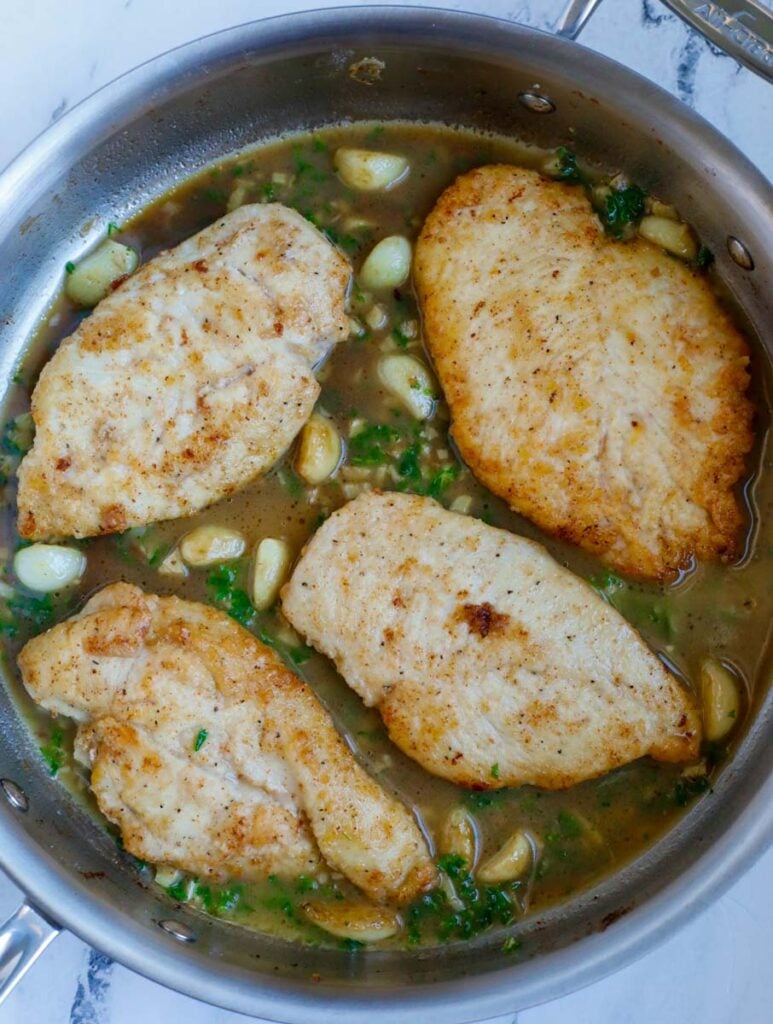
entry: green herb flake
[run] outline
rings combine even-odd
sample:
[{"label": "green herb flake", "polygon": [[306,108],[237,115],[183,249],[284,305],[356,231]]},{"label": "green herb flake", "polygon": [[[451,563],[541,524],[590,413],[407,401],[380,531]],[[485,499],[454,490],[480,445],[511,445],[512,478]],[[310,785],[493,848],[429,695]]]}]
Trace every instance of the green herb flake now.
[{"label": "green herb flake", "polygon": [[107,237],[109,238],[120,231],[119,226],[113,222],[109,222],[107,226]]},{"label": "green herb flake", "polygon": [[17,594],[7,600],[6,605],[9,611],[18,619],[24,620],[39,631],[49,627],[52,623],[54,615],[54,607],[52,598],[50,594],[46,594],[40,597],[36,597],[22,594]]},{"label": "green herb flake", "polygon": [[557,167],[556,178],[569,182],[579,182],[583,179],[577,165],[577,158],[575,153],[566,147],[560,146],[556,152],[556,159]]},{"label": "green herb flake", "polygon": [[75,263],[71,261],[67,261],[65,264],[65,270],[68,275],[73,273],[75,271],[76,267]]},{"label": "green herb flake", "polygon": [[214,568],[207,578],[207,586],[215,603],[225,608],[232,617],[241,624],[248,627],[253,623],[256,613],[246,592],[240,587],[236,585],[239,577],[239,568],[232,563],[222,563]]},{"label": "green herb flake", "polygon": [[371,466],[382,465],[388,461],[388,457],[382,446],[395,443],[400,437],[399,432],[392,427],[382,424],[370,424],[349,439],[349,459],[352,465],[359,466]]},{"label": "green herb flake", "polygon": [[715,261],[714,253],[705,245],[701,245],[695,258],[694,262],[695,266],[702,270],[708,269]]},{"label": "green herb flake", "polygon": [[491,767],[490,772],[491,777],[495,779],[500,779],[500,767],[498,763],[494,763]]},{"label": "green herb flake", "polygon": [[419,487],[422,482],[422,474],[419,460],[421,452],[420,445],[415,443],[406,448],[397,461],[397,471],[406,481],[406,483]]},{"label": "green herb flake", "polygon": [[679,807],[685,807],[697,797],[711,790],[711,784],[709,778],[705,775],[691,778],[680,777],[675,781],[671,795],[671,798],[674,804]]},{"label": "green herb flake", "polygon": [[63,744],[64,734],[62,728],[56,727],[51,730],[48,743],[40,747],[41,754],[48,765],[50,774],[53,777],[57,775],[64,761],[64,753]]},{"label": "green herb flake", "polygon": [[576,817],[566,810],[561,810],[558,814],[557,818],[561,836],[565,838],[577,838],[583,834],[583,827],[580,821]]},{"label": "green herb flake", "polygon": [[501,948],[501,952],[510,954],[516,952],[521,949],[522,945],[521,941],[513,936],[509,936],[504,941]]},{"label": "green herb flake", "polygon": [[438,501],[444,493],[458,476],[460,471],[459,465],[449,465],[438,470],[432,478],[428,487],[427,494]]},{"label": "green herb flake", "polygon": [[601,217],[607,231],[615,237],[621,237],[624,229],[627,225],[638,222],[644,214],[646,193],[637,186],[633,185],[620,189],[614,189],[606,196],[604,208],[601,212]]},{"label": "green herb flake", "polygon": [[198,731],[194,743],[194,751],[197,752],[202,748],[208,737],[208,730],[203,728]]},{"label": "green herb flake", "polygon": [[176,903],[184,903],[188,901],[191,891],[191,887],[189,879],[183,877],[165,888],[167,893]]},{"label": "green herb flake", "polygon": [[288,649],[288,654],[290,659],[294,665],[299,666],[303,664],[309,660],[313,652],[308,646],[303,645],[299,645]]},{"label": "green herb flake", "polygon": [[391,334],[392,339],[402,348],[407,348],[411,342],[412,339],[401,331],[399,327],[393,327]]}]

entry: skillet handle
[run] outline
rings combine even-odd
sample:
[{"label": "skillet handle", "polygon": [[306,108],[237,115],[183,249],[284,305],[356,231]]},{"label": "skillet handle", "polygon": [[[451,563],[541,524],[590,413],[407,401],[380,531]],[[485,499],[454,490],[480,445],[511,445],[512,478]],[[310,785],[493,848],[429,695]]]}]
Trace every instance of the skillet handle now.
[{"label": "skillet handle", "polygon": [[[668,7],[711,42],[730,56],[773,84],[773,13],[757,0],[724,0],[720,3],[701,0],[662,0]],[[556,34],[572,39],[577,38],[601,0],[569,0],[555,28]]]},{"label": "skillet handle", "polygon": [[706,2],[699,0],[664,0],[668,7],[719,48],[739,62],[773,84],[773,14],[756,0],[722,0],[722,3]]},{"label": "skillet handle", "polygon": [[59,933],[60,929],[54,925],[28,904],[23,903],[10,918],[0,925],[0,1004],[6,998],[36,960]]}]

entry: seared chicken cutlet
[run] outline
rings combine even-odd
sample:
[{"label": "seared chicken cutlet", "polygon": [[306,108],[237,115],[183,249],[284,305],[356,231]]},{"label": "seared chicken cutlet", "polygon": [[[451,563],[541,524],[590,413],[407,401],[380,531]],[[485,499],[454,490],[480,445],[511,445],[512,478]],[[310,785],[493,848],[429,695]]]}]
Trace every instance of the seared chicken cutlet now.
[{"label": "seared chicken cutlet", "polygon": [[748,350],[744,340],[718,302],[704,277],[641,238],[625,243],[608,239],[581,188],[543,179],[533,171],[495,164],[463,174],[440,198],[425,223],[416,247],[414,267],[428,345],[453,417],[452,434],[465,460],[481,482],[544,530],[578,544],[626,574],[643,578],[670,579],[694,557],[732,559],[737,553],[742,514],[733,488],[744,470],[744,456],[752,445],[752,408],[746,397]]},{"label": "seared chicken cutlet", "polygon": [[329,864],[377,901],[405,902],[434,882],[435,874],[422,834],[407,809],[383,790],[358,764],[310,689],[281,663],[278,656],[222,612],[197,603],[149,594],[122,582],[99,591],[77,615],[27,643],[18,658],[23,680],[32,697],[48,710],[77,720],[76,755],[91,766],[91,785],[102,813],[120,827],[126,849],[136,857],[205,875],[254,880],[273,874],[291,878]]},{"label": "seared chicken cutlet", "polygon": [[31,399],[36,441],[19,468],[18,529],[24,538],[42,540],[67,536],[86,537],[191,514],[246,485],[280,458],[310,415],[320,389],[311,369],[349,330],[344,305],[351,270],[346,260],[301,214],[277,204],[257,204],[239,208],[175,248],[151,260],[110,294],[60,347],[43,370]]},{"label": "seared chicken cutlet", "polygon": [[297,630],[334,662],[342,676],[367,704],[378,709],[395,744],[431,772],[464,786],[482,788],[531,784],[551,789],[565,788],[648,754],[666,762],[696,758],[702,730],[694,701],[622,617],[587,584],[554,561],[540,545],[447,510],[426,497],[373,493],[361,496],[332,515],[311,539],[282,594],[282,609]]}]

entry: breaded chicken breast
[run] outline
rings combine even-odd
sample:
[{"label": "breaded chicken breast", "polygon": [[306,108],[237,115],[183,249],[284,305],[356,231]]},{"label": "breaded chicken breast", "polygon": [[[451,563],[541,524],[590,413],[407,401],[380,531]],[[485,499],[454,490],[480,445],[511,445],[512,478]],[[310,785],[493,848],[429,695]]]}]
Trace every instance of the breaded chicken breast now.
[{"label": "breaded chicken breast", "polygon": [[582,188],[543,179],[536,172],[495,164],[465,173],[442,195],[426,221],[416,247],[414,269],[428,345],[453,418],[452,434],[464,459],[481,482],[547,532],[576,543],[629,576],[667,580],[696,558],[730,560],[738,554],[742,515],[733,487],[744,472],[744,456],[752,445],[752,407],[747,397],[749,349],[702,275],[641,238],[625,243],[607,238]]},{"label": "breaded chicken breast", "polygon": [[648,754],[665,762],[695,759],[702,731],[695,703],[620,614],[583,581],[559,565],[538,544],[449,511],[426,497],[371,493],[357,498],[332,515],[311,539],[282,594],[282,610],[299,632],[332,660],[347,683],[382,716],[393,742],[429,771],[461,785],[481,789],[529,783],[549,789],[565,788]]},{"label": "breaded chicken breast", "polygon": [[287,448],[310,415],[320,389],[311,369],[349,331],[344,299],[351,271],[347,260],[299,213],[278,204],[255,204],[236,210],[175,248],[151,260],[110,294],[59,348],[44,369],[31,398],[36,440],[19,468],[18,529],[24,538],[43,540],[67,536],[87,537],[190,514],[239,489],[271,466]]},{"label": "breaded chicken breast", "polygon": [[282,664],[274,653],[222,612],[197,603],[149,594],[120,582],[98,592],[77,615],[28,642],[18,658],[23,680],[32,698],[52,713],[68,715],[79,723],[75,753],[91,767],[91,785],[102,813],[120,828],[126,850],[138,857],[206,876],[255,880],[273,874],[288,877],[314,872],[325,864],[342,873],[376,901],[406,902],[435,881],[435,871],[422,835],[407,808],[386,793],[358,764],[311,690]]}]

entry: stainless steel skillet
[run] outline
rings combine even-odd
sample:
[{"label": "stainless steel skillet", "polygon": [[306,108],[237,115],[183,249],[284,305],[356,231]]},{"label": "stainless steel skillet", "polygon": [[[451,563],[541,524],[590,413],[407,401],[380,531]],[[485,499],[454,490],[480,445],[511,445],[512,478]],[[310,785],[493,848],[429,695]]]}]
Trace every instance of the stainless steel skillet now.
[{"label": "stainless steel skillet", "polygon": [[[579,153],[606,166],[624,168],[632,178],[674,202],[717,255],[718,268],[772,355],[771,315],[773,218],[770,187],[756,170],[706,123],[639,76],[569,41],[498,20],[441,11],[394,7],[334,10],[289,16],[226,31],[162,56],[105,88],[51,128],[0,176],[0,379],[9,380],[20,352],[60,284],[63,264],[103,234],[108,220],[126,219],[169,186],[227,153],[275,135],[353,119],[434,121],[508,133],[549,146],[572,141]],[[767,738],[773,721],[773,695],[769,695],[715,792],[695,805],[679,826],[645,855],[598,887],[522,925],[523,959],[504,962],[492,937],[417,953],[376,952],[354,956],[338,951],[300,948],[172,907],[136,875],[108,838],[47,774],[6,689],[0,692],[1,749],[0,863],[29,896],[30,906],[15,915],[0,935],[0,980],[19,976],[62,925],[138,972],[203,1000],[270,1019],[306,1024],[370,1020],[472,1021],[552,998],[609,973],[653,945],[714,898],[773,837],[773,751]],[[377,80],[367,84],[349,68],[366,56],[385,64]],[[563,29],[570,35],[582,21],[586,4],[572,4]]]}]

